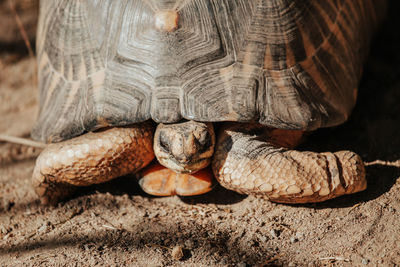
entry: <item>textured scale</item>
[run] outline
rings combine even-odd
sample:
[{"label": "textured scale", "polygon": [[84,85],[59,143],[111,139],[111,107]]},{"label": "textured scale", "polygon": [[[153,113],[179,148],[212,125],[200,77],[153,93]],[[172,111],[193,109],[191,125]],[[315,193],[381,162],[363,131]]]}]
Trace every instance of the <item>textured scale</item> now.
[{"label": "textured scale", "polygon": [[334,153],[326,152],[327,153],[303,152],[289,149],[296,145],[299,140],[300,135],[291,131],[281,132],[276,135],[272,129],[261,128],[256,125],[245,125],[229,124],[223,126],[219,133],[219,138],[213,160],[213,171],[220,184],[229,189],[242,193],[264,196],[272,201],[284,203],[304,203],[325,201],[346,194],[350,194],[364,190],[367,185],[364,164],[358,155],[350,151],[342,151]]},{"label": "textured scale", "polygon": [[62,142],[48,145],[44,151],[40,154],[37,160],[32,179],[35,190],[43,203],[49,203],[53,204],[67,195],[77,186],[86,186],[105,182],[117,177],[136,172],[150,163],[154,158],[152,146],[154,127],[148,123],[142,123],[134,126],[123,128],[113,128],[94,133],[90,133]]},{"label": "textured scale", "polygon": [[32,135],[35,139],[51,142],[61,141],[106,126],[122,126],[151,119],[167,123],[176,122],[184,118],[199,121],[257,121],[269,127],[307,130],[336,125],[346,120],[355,103],[358,83],[371,36],[385,9],[386,1],[378,0],[289,0],[112,0],[53,0],[41,2],[39,28],[37,41],[39,70],[40,104],[41,108],[38,121]]}]

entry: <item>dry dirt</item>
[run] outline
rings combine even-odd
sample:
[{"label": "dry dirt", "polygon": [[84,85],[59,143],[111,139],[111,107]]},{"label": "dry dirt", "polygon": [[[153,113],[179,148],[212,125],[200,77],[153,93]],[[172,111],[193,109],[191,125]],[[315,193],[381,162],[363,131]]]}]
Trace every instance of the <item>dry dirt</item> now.
[{"label": "dry dirt", "polygon": [[[361,155],[367,163],[368,189],[361,193],[318,204],[302,205],[286,205],[276,204],[250,196],[243,196],[218,187],[207,195],[189,198],[170,197],[158,198],[148,196],[139,189],[134,177],[124,177],[109,183],[84,189],[66,201],[55,207],[48,207],[40,205],[29,182],[38,150],[0,141],[0,266],[241,266],[399,266],[400,260],[400,56],[400,33],[396,25],[400,25],[399,4],[392,1],[389,17],[378,34],[368,61],[360,87],[359,101],[349,122],[336,128],[320,130],[310,135],[307,141],[300,149],[318,151],[352,149]],[[28,137],[38,109],[35,76],[35,60],[27,56],[27,51],[21,38],[11,35],[16,30],[13,14],[7,11],[6,1],[0,1],[0,133]],[[28,5],[30,12],[20,11],[29,36],[33,36],[34,8]],[[183,258],[179,259],[179,250],[183,248]]]}]

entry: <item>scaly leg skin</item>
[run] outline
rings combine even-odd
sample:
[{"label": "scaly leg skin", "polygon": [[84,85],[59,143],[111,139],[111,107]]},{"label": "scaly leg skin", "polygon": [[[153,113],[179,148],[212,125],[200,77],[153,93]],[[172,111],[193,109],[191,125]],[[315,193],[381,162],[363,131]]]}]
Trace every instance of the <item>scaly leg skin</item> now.
[{"label": "scaly leg skin", "polygon": [[361,158],[353,152],[345,151],[320,153],[291,150],[301,140],[301,132],[297,131],[272,129],[253,124],[246,125],[234,123],[227,123],[221,127],[212,164],[214,174],[222,186],[240,193],[262,195],[275,202],[286,203],[305,203],[320,202],[346,194],[358,192],[366,189],[365,169]]},{"label": "scaly leg skin", "polygon": [[32,179],[35,190],[40,199],[43,204],[55,204],[60,200],[68,195],[78,186],[86,186],[105,182],[117,177],[136,172],[150,163],[154,158],[153,147],[152,149],[154,127],[149,123],[144,123],[126,127],[118,127],[87,134],[62,142],[48,145],[44,151],[40,154],[37,160]]}]

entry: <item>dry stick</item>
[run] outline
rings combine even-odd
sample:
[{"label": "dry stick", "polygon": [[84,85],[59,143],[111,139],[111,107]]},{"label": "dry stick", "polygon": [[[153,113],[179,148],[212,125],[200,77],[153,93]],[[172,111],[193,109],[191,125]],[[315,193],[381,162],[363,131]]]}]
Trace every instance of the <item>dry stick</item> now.
[{"label": "dry stick", "polygon": [[18,137],[2,134],[0,134],[0,141],[1,141],[18,144],[28,146],[39,148],[43,148],[42,149],[46,147],[46,144],[38,142],[28,139]]},{"label": "dry stick", "polygon": [[102,227],[113,230],[118,230],[118,229],[112,226],[106,225],[102,225]]},{"label": "dry stick", "polygon": [[380,165],[387,166],[400,167],[400,158],[399,160],[391,161],[387,161],[377,160],[370,162],[366,162],[365,165],[367,166]]},{"label": "dry stick", "polygon": [[[20,17],[17,12],[15,6],[14,0],[9,0],[9,5],[10,9],[14,16],[18,27],[22,37],[28,50],[30,57],[34,57],[35,56],[28,36],[26,32]],[[38,142],[33,141],[28,139],[2,134],[0,134],[0,141],[8,142],[22,145],[34,147],[39,148],[45,148],[46,144]],[[34,76],[33,80],[34,84],[36,83],[35,76]]]},{"label": "dry stick", "polygon": [[350,260],[346,258],[342,257],[323,257],[319,258],[319,260],[323,260],[323,261],[327,260],[332,261],[339,261],[350,262]]},{"label": "dry stick", "polygon": [[[15,5],[14,0],[9,0],[9,6],[13,14],[18,27],[21,35],[24,41],[29,53],[29,54],[32,59],[35,55],[30,42],[27,34],[23,24],[17,11],[15,7]],[[38,76],[34,75],[32,77],[32,84],[37,84],[37,77]],[[34,71],[35,75],[37,72],[37,66],[35,63]]]},{"label": "dry stick", "polygon": [[23,39],[31,57],[34,57],[34,53],[31,45],[29,39],[22,22],[16,10],[14,0],[9,0],[9,5],[12,12],[15,18],[15,20],[19,29]]},{"label": "dry stick", "polygon": [[165,246],[164,246],[156,244],[151,244],[151,243],[149,244],[145,244],[145,247],[149,248],[156,247],[157,247],[168,250],[172,250],[173,249]]}]

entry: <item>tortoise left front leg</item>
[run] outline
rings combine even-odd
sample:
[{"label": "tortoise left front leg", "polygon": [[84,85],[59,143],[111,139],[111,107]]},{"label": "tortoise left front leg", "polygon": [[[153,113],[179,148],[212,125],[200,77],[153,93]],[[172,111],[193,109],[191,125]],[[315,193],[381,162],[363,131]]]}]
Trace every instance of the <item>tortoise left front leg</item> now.
[{"label": "tortoise left front leg", "polygon": [[350,151],[341,151],[334,153],[327,153],[303,152],[292,150],[300,141],[302,132],[298,131],[282,130],[267,128],[260,125],[229,123],[221,127],[212,166],[214,173],[218,181],[225,187],[240,193],[262,195],[267,197],[272,201],[284,203],[297,203],[320,202],[346,194],[349,194],[364,190],[366,186],[365,171],[364,164],[358,155]]}]

